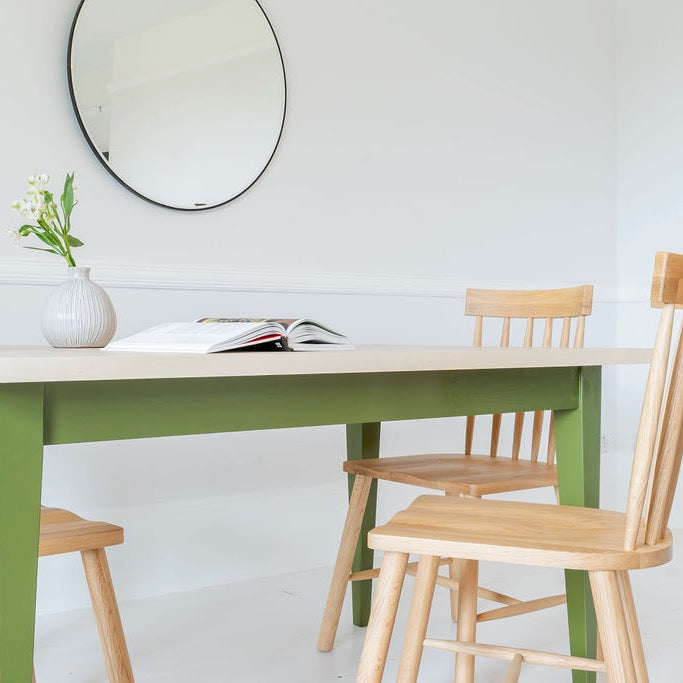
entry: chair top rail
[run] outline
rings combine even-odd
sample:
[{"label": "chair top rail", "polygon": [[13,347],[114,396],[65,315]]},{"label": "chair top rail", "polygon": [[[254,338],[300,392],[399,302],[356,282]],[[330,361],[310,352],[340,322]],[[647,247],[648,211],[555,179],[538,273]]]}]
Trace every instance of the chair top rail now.
[{"label": "chair top rail", "polygon": [[575,287],[555,289],[533,290],[468,289],[466,293],[465,314],[472,316],[525,318],[544,318],[549,317],[558,318],[590,315],[592,309],[593,285],[580,285]]}]

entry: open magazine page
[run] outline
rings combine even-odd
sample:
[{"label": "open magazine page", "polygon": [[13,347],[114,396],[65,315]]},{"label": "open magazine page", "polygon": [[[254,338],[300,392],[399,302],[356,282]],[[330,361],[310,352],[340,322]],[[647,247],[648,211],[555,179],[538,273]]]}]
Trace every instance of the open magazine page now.
[{"label": "open magazine page", "polygon": [[348,343],[348,339],[343,335],[317,322],[305,319],[301,319],[293,322],[287,329],[287,334],[290,344],[310,342],[333,344],[344,344]]},{"label": "open magazine page", "polygon": [[196,322],[209,323],[243,323],[247,322],[280,325],[285,333],[290,350],[345,350],[354,348],[345,336],[318,322],[308,319],[282,318],[234,318],[206,317],[200,319]]},{"label": "open magazine page", "polygon": [[197,353],[209,353],[246,347],[283,339],[284,329],[278,324],[237,322],[233,324],[184,322],[162,324],[120,340],[115,341],[106,346],[104,350],[119,351]]},{"label": "open magazine page", "polygon": [[215,317],[209,316],[197,319],[195,322],[202,323],[256,323],[278,325],[282,328],[282,333],[287,333],[291,325],[299,322],[295,319],[256,318],[222,317]]}]

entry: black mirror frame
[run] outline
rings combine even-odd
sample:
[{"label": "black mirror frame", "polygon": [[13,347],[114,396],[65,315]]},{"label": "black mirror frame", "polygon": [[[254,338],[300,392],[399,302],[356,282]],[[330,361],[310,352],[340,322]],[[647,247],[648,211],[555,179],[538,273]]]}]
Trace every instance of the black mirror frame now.
[{"label": "black mirror frame", "polygon": [[72,75],[71,62],[73,39],[79,15],[86,0],[80,0],[70,28],[68,43],[66,66],[69,91],[70,98],[77,121],[85,139],[98,160],[117,181],[133,194],[142,199],[155,205],[179,211],[190,212],[204,211],[224,206],[241,196],[255,184],[267,169],[276,152],[283,134],[287,108],[287,84],[286,73],[283,56],[277,36],[269,18],[258,0],[253,0],[263,15],[270,29],[277,48],[282,68],[284,95],[282,114],[282,120],[276,141],[273,150],[259,174],[242,190],[237,194],[221,203],[202,207],[182,207],[172,206],[149,198],[126,183],[110,166],[96,147],[87,130],[81,117],[75,95]]}]

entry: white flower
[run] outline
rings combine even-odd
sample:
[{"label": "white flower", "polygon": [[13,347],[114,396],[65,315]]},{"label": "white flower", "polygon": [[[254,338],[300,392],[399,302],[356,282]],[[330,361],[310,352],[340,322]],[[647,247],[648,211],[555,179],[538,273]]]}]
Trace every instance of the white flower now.
[{"label": "white flower", "polygon": [[23,198],[13,204],[13,208],[19,212],[23,217],[27,217],[31,216],[30,208],[29,210],[30,203],[27,198]]},{"label": "white flower", "polygon": [[18,230],[14,229],[8,229],[8,233],[11,243],[15,246],[19,246],[22,238]]},{"label": "white flower", "polygon": [[43,189],[45,185],[49,182],[49,175],[45,174],[37,174],[29,177],[28,180],[28,184],[31,186],[35,186],[39,189]]},{"label": "white flower", "polygon": [[18,202],[19,206],[17,209],[23,217],[38,218],[42,215],[45,209],[45,205],[40,199],[36,200],[31,197],[24,198]]}]

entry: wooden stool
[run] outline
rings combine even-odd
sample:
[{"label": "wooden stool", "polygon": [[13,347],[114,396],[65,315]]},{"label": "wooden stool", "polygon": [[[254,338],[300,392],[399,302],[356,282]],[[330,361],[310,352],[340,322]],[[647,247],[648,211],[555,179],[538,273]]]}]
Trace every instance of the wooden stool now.
[{"label": "wooden stool", "polygon": [[[489,453],[472,454],[475,416],[467,417],[464,453],[414,455],[345,461],[343,470],[354,476],[354,484],[317,644],[319,651],[332,650],[348,581],[366,580],[377,576],[378,569],[350,573],[371,487],[376,480],[385,480],[442,491],[449,495],[478,496],[544,487],[557,487],[557,472],[554,464],[555,448],[553,421],[549,417],[545,459],[539,457],[545,413],[537,410],[533,415],[531,442],[527,458],[520,457],[525,413],[515,414],[511,453],[506,457],[497,454],[503,416],[495,414],[491,420]],[[515,291],[467,289],[464,314],[475,317],[474,347],[482,347],[484,319],[501,318],[500,347],[510,347],[512,320],[521,320],[524,327],[523,347],[534,346],[534,322],[539,319],[543,324],[542,345],[549,348],[553,343],[553,325],[556,320],[562,322],[557,347],[583,347],[586,316],[591,313],[593,287],[585,285],[565,289]],[[564,594],[524,601],[480,586],[479,597],[505,605],[478,614],[478,621],[491,620],[551,607],[565,601]],[[438,582],[451,589],[451,609],[454,620],[457,613],[457,565],[449,561],[450,578],[438,576]],[[408,572],[414,574],[417,565],[410,563]]]},{"label": "wooden stool", "polygon": [[123,528],[112,524],[85,520],[65,509],[41,507],[39,557],[79,551],[81,555],[110,683],[133,683],[134,679],[106,555],[104,548],[123,543]]}]

